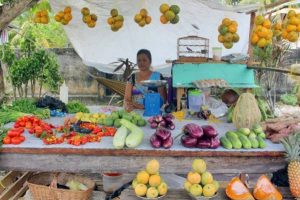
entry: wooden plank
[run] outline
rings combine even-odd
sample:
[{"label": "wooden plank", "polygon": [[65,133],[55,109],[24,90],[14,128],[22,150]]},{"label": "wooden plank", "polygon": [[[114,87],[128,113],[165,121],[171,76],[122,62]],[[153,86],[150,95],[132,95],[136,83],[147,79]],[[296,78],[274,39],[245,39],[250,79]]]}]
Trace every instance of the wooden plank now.
[{"label": "wooden plank", "polygon": [[3,147],[0,151],[2,153],[9,153],[32,154],[62,154],[66,155],[70,154],[81,155],[85,155],[108,156],[151,156],[162,157],[166,156],[177,157],[187,156],[192,157],[200,157],[207,156],[215,157],[213,156],[234,157],[267,157],[265,156],[272,157],[284,157],[284,151],[256,151],[250,150],[244,151],[234,150],[230,151],[214,150],[207,150],[203,151],[199,150],[194,151],[178,150],[159,150],[153,149],[149,150],[133,149],[93,149],[71,148],[22,148],[12,147],[14,148],[7,147]]},{"label": "wooden plank", "polygon": [[[91,156],[69,155],[64,155],[54,154],[39,156],[41,155],[27,154],[10,154],[2,153],[0,156],[0,169],[4,170],[8,169],[12,170],[41,171],[53,171],[81,173],[100,173],[110,171],[115,171],[125,173],[135,173],[145,167],[145,163],[152,159],[157,159],[161,164],[160,173],[170,173],[185,174],[188,172],[195,157],[186,155],[185,157],[173,157],[167,156],[163,157],[151,156]],[[205,157],[201,156],[207,163],[211,172],[214,173],[233,173],[269,173],[277,170],[283,168],[285,164],[284,157],[232,157],[228,159],[221,156],[217,157]]]},{"label": "wooden plank", "polygon": [[19,176],[23,173],[16,171],[11,171],[7,173],[0,181],[1,185],[0,183],[0,194],[16,180],[18,176]]},{"label": "wooden plank", "polygon": [[26,183],[24,186],[23,184],[23,187],[11,198],[9,199],[12,200],[18,200],[25,194],[28,189],[28,187]]},{"label": "wooden plank", "polygon": [[0,195],[0,200],[7,200],[14,196],[17,192],[21,189],[28,178],[32,173],[33,172],[25,172],[21,177],[8,188]]}]

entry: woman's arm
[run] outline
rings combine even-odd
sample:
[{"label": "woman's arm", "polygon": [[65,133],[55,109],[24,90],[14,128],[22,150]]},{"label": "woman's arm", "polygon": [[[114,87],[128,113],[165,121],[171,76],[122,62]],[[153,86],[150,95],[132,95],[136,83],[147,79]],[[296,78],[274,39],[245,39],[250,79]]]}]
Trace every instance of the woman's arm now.
[{"label": "woman's arm", "polygon": [[126,85],[124,100],[124,106],[125,110],[129,111],[129,112],[133,110],[134,109],[144,109],[144,105],[136,103],[137,102],[132,101],[132,92],[133,86],[129,81]]},{"label": "woman's arm", "polygon": [[163,99],[164,103],[166,103],[167,99],[167,93],[165,85],[164,87],[160,87],[159,86],[158,91]]}]

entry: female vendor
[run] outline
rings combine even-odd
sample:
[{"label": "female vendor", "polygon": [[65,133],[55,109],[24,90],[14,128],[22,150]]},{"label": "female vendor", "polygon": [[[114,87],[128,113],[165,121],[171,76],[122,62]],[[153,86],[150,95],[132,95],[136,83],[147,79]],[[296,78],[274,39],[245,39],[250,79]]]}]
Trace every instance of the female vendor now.
[{"label": "female vendor", "polygon": [[159,80],[163,79],[162,75],[158,72],[152,71],[151,69],[151,65],[152,57],[150,51],[145,49],[142,49],[138,51],[137,56],[137,64],[139,69],[138,72],[132,74],[129,78],[127,82],[125,93],[124,106],[127,111],[131,111],[135,109],[144,109],[143,101],[144,99],[144,94],[149,90],[151,90],[159,93],[164,103],[165,101],[166,103],[166,88],[164,87],[154,88],[150,88],[140,85],[141,81],[150,80]]}]

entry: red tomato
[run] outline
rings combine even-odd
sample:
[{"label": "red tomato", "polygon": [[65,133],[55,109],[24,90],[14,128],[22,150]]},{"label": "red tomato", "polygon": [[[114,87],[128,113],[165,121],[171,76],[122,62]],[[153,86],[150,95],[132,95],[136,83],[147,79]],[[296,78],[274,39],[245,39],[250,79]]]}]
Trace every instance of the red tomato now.
[{"label": "red tomato", "polygon": [[11,144],[11,138],[8,136],[6,136],[3,140],[3,144]]},{"label": "red tomato", "polygon": [[18,137],[13,137],[11,140],[11,144],[16,144],[16,145],[21,143],[22,142],[20,138]]},{"label": "red tomato", "polygon": [[34,129],[30,129],[27,131],[31,134],[35,133],[34,132]]},{"label": "red tomato", "polygon": [[27,129],[31,129],[32,127],[32,123],[30,122],[26,122],[25,127]]},{"label": "red tomato", "polygon": [[21,133],[18,131],[13,130],[9,130],[7,134],[9,137],[16,137],[20,135]]},{"label": "red tomato", "polygon": [[19,139],[21,140],[21,142],[25,141],[25,137],[21,135],[20,137],[19,135]]}]

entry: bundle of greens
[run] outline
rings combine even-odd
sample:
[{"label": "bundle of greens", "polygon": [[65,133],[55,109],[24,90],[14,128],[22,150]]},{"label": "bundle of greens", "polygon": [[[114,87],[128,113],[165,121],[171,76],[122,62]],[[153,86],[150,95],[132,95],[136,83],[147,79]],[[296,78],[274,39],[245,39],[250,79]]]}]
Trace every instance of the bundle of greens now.
[{"label": "bundle of greens", "polygon": [[281,102],[287,105],[289,105],[296,106],[298,102],[298,99],[296,95],[294,94],[283,94],[285,95],[281,95],[280,98]]},{"label": "bundle of greens", "polygon": [[0,148],[2,146],[3,142],[2,142],[5,137],[6,137],[8,131],[7,127],[6,129],[2,123],[0,126]]},{"label": "bundle of greens", "polygon": [[82,103],[78,101],[72,101],[67,104],[67,109],[68,113],[75,113],[79,112],[88,113],[90,112],[88,108]]},{"label": "bundle of greens", "polygon": [[35,112],[37,108],[35,102],[33,100],[26,98],[20,98],[22,99],[18,99],[13,102],[11,107],[9,108],[15,111],[17,111],[25,113],[34,113],[34,110]]},{"label": "bundle of greens", "polygon": [[20,112],[13,110],[12,110],[8,108],[2,108],[0,111],[0,124],[7,124],[7,123],[16,121],[19,117],[22,117],[28,114]]}]

